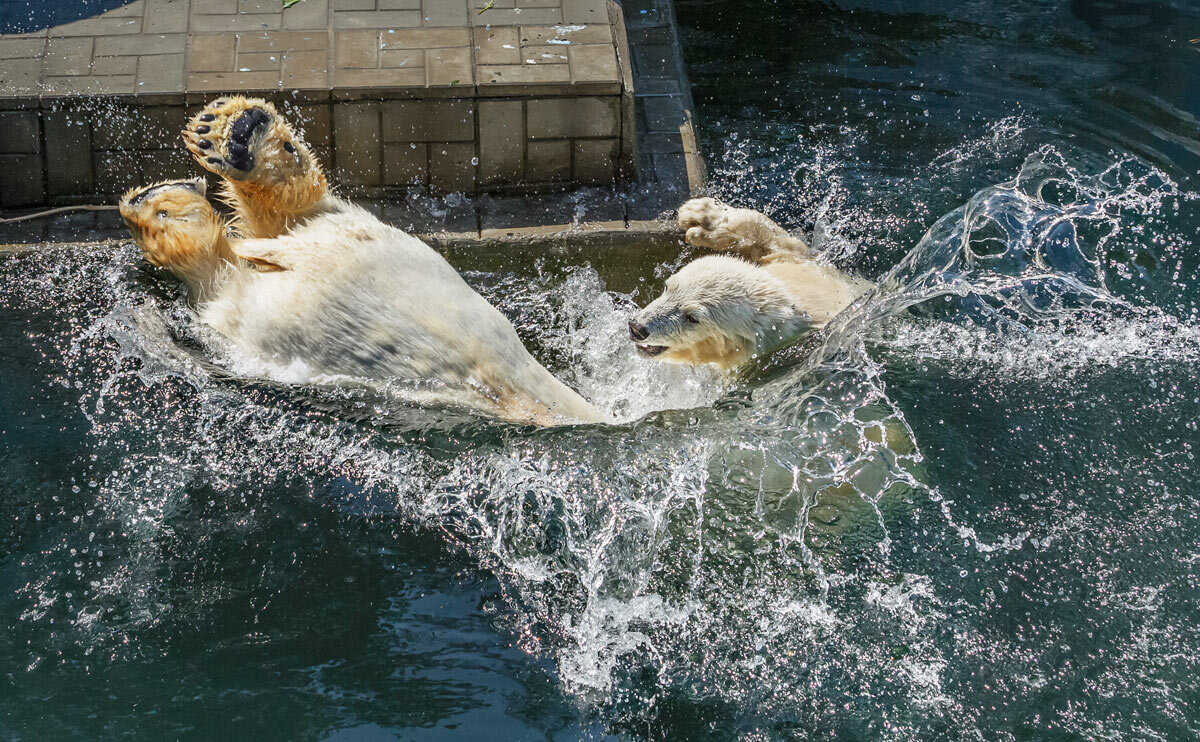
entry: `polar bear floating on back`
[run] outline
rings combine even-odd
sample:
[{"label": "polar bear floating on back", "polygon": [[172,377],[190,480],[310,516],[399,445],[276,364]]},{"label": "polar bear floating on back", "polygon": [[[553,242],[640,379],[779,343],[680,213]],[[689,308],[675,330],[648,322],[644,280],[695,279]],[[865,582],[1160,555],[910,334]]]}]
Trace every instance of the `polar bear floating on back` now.
[{"label": "polar bear floating on back", "polygon": [[[184,279],[199,317],[245,353],[276,365],[307,368],[312,376],[339,375],[413,383],[418,401],[466,407],[507,421],[542,426],[601,421],[602,413],[546,370],[524,348],[510,322],[476,292],[429,246],[329,192],[324,174],[309,150],[269,102],[230,96],[216,100],[190,121],[182,136],[200,165],[223,179],[223,197],[236,212],[232,224],[224,223],[207,200],[203,179],[174,180],[133,189],[121,199],[120,210],[145,258]],[[695,245],[736,252],[746,260],[718,255],[696,260],[668,281],[666,293],[643,311],[629,327],[641,353],[668,360],[734,367],[756,352],[808,328],[821,325],[852,300],[858,284],[833,270],[806,260],[806,247],[759,213],[725,208],[710,199],[697,199],[680,210],[680,222]]]},{"label": "polar bear floating on back", "polygon": [[131,190],[120,201],[120,211],[149,262],[168,268],[186,282],[200,319],[233,342],[242,352],[281,366],[302,365],[313,373],[415,382],[419,401],[463,406],[509,421],[540,425],[600,421],[601,413],[537,362],[523,346],[510,322],[470,287],[441,256],[418,239],[385,224],[365,210],[328,193],[325,176],[309,150],[268,102],[231,96],[216,100],[190,121],[182,136],[201,166],[224,178],[224,197],[235,210],[234,239],[205,197],[203,180],[177,180]]}]

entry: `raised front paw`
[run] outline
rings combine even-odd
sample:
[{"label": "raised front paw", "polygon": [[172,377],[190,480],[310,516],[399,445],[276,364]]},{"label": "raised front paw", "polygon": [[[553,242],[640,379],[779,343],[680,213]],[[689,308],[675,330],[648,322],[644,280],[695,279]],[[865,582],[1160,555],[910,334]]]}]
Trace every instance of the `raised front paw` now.
[{"label": "raised front paw", "polygon": [[230,180],[278,183],[298,177],[311,168],[311,154],[272,105],[265,100],[233,96],[213,101],[191,120],[183,132],[185,144],[203,168]]},{"label": "raised front paw", "polygon": [[679,228],[685,232],[685,240],[690,244],[711,249],[728,249],[732,246],[734,237],[726,227],[728,219],[729,208],[713,199],[708,197],[691,199],[679,208],[678,220]]}]

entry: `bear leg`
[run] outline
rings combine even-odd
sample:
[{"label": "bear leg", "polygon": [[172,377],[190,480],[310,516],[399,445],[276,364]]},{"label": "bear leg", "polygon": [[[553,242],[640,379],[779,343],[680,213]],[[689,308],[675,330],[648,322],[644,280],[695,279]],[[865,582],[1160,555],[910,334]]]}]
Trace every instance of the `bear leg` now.
[{"label": "bear leg", "polygon": [[767,263],[782,259],[805,258],[809,249],[802,240],[793,237],[763,214],[752,210],[732,208],[711,198],[696,198],[688,201],[679,208],[678,223],[688,243],[703,248],[734,253],[754,263]]},{"label": "bear leg", "polygon": [[272,105],[266,100],[231,96],[214,100],[190,121],[182,134],[187,147],[202,167],[222,177],[226,186],[224,195],[236,212],[235,226],[247,237],[266,238],[280,236],[314,209],[327,190],[324,173],[309,149]]}]

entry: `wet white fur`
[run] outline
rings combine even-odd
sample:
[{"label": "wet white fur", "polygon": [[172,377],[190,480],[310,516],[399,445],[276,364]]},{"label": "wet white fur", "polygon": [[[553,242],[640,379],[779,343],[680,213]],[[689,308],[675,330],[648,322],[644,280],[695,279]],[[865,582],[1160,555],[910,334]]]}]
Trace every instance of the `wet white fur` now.
[{"label": "wet white fur", "polygon": [[757,265],[735,257],[718,255],[695,259],[667,280],[664,292],[637,315],[634,322],[646,326],[650,336],[637,342],[644,346],[665,346],[669,349],[658,357],[663,360],[687,363],[713,363],[729,369],[808,330],[821,327],[852,302],[867,287],[865,283],[828,266],[805,259]]},{"label": "wet white fur", "polygon": [[366,210],[327,195],[314,215],[279,238],[238,241],[233,247],[240,256],[278,265],[285,270],[261,272],[245,264],[227,265],[199,297],[197,309],[202,320],[232,340],[243,351],[281,365],[300,365],[312,372],[428,383],[421,401],[450,402],[509,419],[528,419],[540,423],[599,420],[599,412],[545,369],[526,350],[508,319],[475,292],[440,255],[416,238],[382,223]]}]

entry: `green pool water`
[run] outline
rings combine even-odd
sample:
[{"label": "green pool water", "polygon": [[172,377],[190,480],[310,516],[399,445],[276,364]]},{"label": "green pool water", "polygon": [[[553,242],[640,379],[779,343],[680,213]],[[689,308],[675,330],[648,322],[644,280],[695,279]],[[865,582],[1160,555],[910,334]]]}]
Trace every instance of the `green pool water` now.
[{"label": "green pool water", "polygon": [[820,334],[756,362],[735,380],[637,358],[623,324],[689,255],[682,245],[642,244],[597,252],[567,238],[526,250],[451,250],[447,258],[509,316],[538,358],[613,416],[613,424],[535,431],[402,404],[385,384],[293,385],[270,377],[194,322],[177,283],[140,260],[134,248],[61,246],[0,256],[0,662],[0,737],[18,739],[746,739],[1189,739],[1200,735],[1200,509],[1197,504],[1198,210],[1194,177],[1200,162],[1200,9],[1188,2],[691,2],[676,4],[714,194],[802,231],[822,257],[877,282],[877,288]]}]

